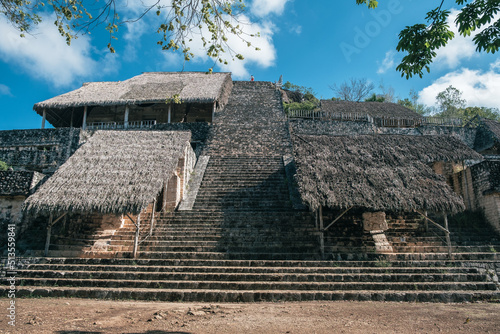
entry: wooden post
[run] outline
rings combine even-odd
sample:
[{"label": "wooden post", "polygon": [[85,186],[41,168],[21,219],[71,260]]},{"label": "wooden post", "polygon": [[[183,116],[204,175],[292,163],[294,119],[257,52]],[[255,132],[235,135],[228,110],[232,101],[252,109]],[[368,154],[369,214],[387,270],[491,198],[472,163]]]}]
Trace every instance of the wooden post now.
[{"label": "wooden post", "polygon": [[319,218],[318,211],[317,209],[315,212],[315,228],[318,229],[319,229],[319,220],[318,222]]},{"label": "wooden post", "polygon": [[45,246],[44,255],[46,257],[48,256],[49,246],[50,246],[51,234],[51,230],[53,223],[53,215],[54,214],[50,213],[49,218],[49,220],[47,228],[47,233]]},{"label": "wooden post", "polygon": [[344,215],[350,210],[354,207],[352,206],[348,208],[344,211],[335,219],[325,228],[324,227],[324,231],[326,231],[328,229],[335,223]]},{"label": "wooden post", "polygon": [[451,245],[450,234],[448,226],[448,220],[447,216],[443,211],[445,229],[447,230],[446,235],[446,239],[448,250],[448,255],[450,259],[451,257],[452,252],[451,249]]},{"label": "wooden post", "polygon": [[84,112],[83,116],[82,129],[84,130],[86,129],[87,117],[87,106],[84,106]]},{"label": "wooden post", "polygon": [[44,107],[43,112],[42,119],[41,128],[41,129],[45,129],[46,115],[46,110]]},{"label": "wooden post", "polygon": [[212,119],[211,123],[214,123],[214,119],[216,110],[216,101],[214,101],[212,113]]},{"label": "wooden post", "polygon": [[150,230],[149,235],[151,236],[153,232],[154,225],[154,221],[156,208],[157,199],[155,197],[153,204],[151,220],[150,225]]},{"label": "wooden post", "polygon": [[323,221],[322,206],[320,206],[319,209],[319,218],[320,242],[320,246],[321,258],[324,259],[325,257],[324,237],[324,232],[325,234],[323,223]]},{"label": "wooden post", "polygon": [[74,108],[72,108],[71,115],[70,124],[70,128],[74,127],[73,126],[74,111]]},{"label": "wooden post", "polygon": [[129,106],[127,105],[125,106],[124,123],[124,128],[128,128],[129,114]]},{"label": "wooden post", "polygon": [[424,211],[425,218],[424,221],[425,228],[425,232],[428,232],[429,230],[428,221],[427,217],[428,213],[427,211]]},{"label": "wooden post", "polygon": [[137,254],[139,240],[140,226],[140,213],[137,217],[137,221],[135,225],[136,227],[134,242],[133,251],[133,258],[136,258]]},{"label": "wooden post", "polygon": [[171,103],[169,103],[168,108],[168,123],[171,123]]}]

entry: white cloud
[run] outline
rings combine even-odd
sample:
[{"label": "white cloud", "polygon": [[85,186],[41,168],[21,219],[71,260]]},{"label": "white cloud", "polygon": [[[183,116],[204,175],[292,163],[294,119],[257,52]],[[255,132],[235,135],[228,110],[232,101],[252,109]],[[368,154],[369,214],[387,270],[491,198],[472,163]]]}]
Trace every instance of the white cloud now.
[{"label": "white cloud", "polygon": [[[233,34],[227,34],[228,41],[227,42],[231,51],[231,55],[227,49],[226,54],[221,57],[229,62],[226,66],[217,62],[216,66],[219,70],[232,72],[234,78],[250,78],[249,68],[256,66],[262,68],[273,66],[276,58],[276,51],[274,47],[272,39],[274,26],[270,24],[259,24],[251,22],[248,17],[242,15],[238,17],[239,25],[243,27],[245,41]],[[190,62],[196,63],[207,62],[207,69],[212,66],[213,60],[208,57],[202,43],[200,35],[191,35],[192,41],[188,44],[195,56]],[[175,52],[168,51],[164,53],[165,61],[171,64],[182,64],[182,59],[180,51]],[[232,60],[232,55],[241,54],[245,57],[243,60],[236,59]],[[209,36],[208,30],[204,29],[202,34]],[[247,44],[247,41],[251,43],[250,48]],[[260,37],[256,37],[259,32]],[[261,50],[254,50],[258,48]]]},{"label": "white cloud", "polygon": [[474,106],[500,108],[500,94],[497,93],[500,91],[500,60],[497,61],[491,65],[489,71],[471,70],[466,68],[449,73],[435,81],[433,84],[423,89],[419,94],[420,100],[425,104],[434,106],[436,102],[435,98],[439,92],[443,91],[450,85],[458,89],[462,92],[462,96],[467,102],[467,106]]},{"label": "white cloud", "polygon": [[452,69],[457,67],[462,60],[471,58],[476,55],[475,49],[475,45],[473,41],[475,34],[471,34],[471,36],[465,37],[461,36],[455,23],[456,18],[459,12],[458,10],[452,10],[448,18],[447,22],[450,27],[450,29],[455,34],[455,38],[448,42],[446,46],[437,50],[437,55],[434,61],[435,64],[447,67]]},{"label": "white cloud", "polygon": [[0,84],[0,95],[13,96],[11,92],[9,87],[3,84]]},{"label": "white cloud", "polygon": [[[64,38],[60,36],[56,28],[53,24],[54,18],[50,16],[44,18],[32,35],[21,38],[16,30],[4,20],[0,20],[0,29],[3,35],[0,41],[0,55],[3,62],[19,66],[31,76],[48,82],[57,87],[69,86],[76,81],[80,81],[84,78],[94,77],[115,70],[110,65],[111,56],[105,56],[101,62],[93,59],[92,47],[90,37],[86,35],[72,41],[71,46],[67,46]],[[117,64],[113,62],[113,67]]]},{"label": "white cloud", "polygon": [[[445,67],[451,69],[455,69],[460,65],[461,61],[470,59],[479,55],[476,51],[476,46],[473,39],[477,34],[493,24],[487,24],[474,32],[472,32],[470,36],[465,37],[459,34],[457,25],[456,25],[455,21],[459,12],[457,9],[452,9],[447,21],[451,31],[455,34],[455,37],[444,47],[437,50],[437,55],[434,61],[436,65]],[[491,22],[494,22],[500,19],[500,14],[496,14]]]},{"label": "white cloud", "polygon": [[394,69],[395,59],[396,52],[391,50],[391,51],[386,52],[386,54],[384,60],[379,65],[377,72],[378,74],[382,74],[386,73],[389,69]]},{"label": "white cloud", "polygon": [[[272,40],[273,30],[273,26],[269,24],[260,25],[255,23],[252,23],[246,27],[245,32],[250,35],[260,33],[260,37],[248,37],[247,40],[251,43],[252,47],[248,47],[247,44],[236,36],[229,36],[228,44],[229,44],[234,53],[244,55],[244,60],[235,59],[235,60],[228,59],[229,64],[220,66],[223,70],[232,72],[233,76],[240,79],[250,77],[249,68],[255,66],[262,68],[273,66],[276,59],[276,51]],[[260,50],[254,50],[257,46]]]},{"label": "white cloud", "polygon": [[302,32],[302,26],[298,25],[297,26],[293,26],[290,30],[290,32],[294,33],[298,35],[300,35]]},{"label": "white cloud", "polygon": [[283,13],[285,5],[289,0],[253,0],[251,5],[251,9],[252,13],[259,17],[263,17],[272,14],[280,15]]}]

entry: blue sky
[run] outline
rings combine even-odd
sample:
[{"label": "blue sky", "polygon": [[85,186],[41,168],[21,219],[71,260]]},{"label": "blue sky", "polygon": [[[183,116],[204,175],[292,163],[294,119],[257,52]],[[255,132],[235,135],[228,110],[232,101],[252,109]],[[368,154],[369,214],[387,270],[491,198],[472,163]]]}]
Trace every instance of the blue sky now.
[{"label": "blue sky", "polygon": [[[245,56],[245,60],[232,62],[226,67],[214,67],[218,71],[231,71],[234,80],[248,80],[252,73],[257,80],[276,81],[282,74],[284,80],[303,86],[312,87],[320,98],[330,98],[336,94],[328,87],[355,78],[365,78],[379,87],[393,88],[397,97],[407,98],[411,88],[418,92],[422,103],[432,106],[436,95],[450,85],[460,88],[469,106],[500,107],[500,61],[497,55],[476,53],[472,38],[457,37],[445,48],[439,51],[437,59],[432,65],[430,74],[405,80],[394,70],[403,55],[396,52],[398,34],[405,26],[423,22],[426,12],[436,5],[436,1],[380,0],[378,9],[372,10],[356,5],[354,0],[330,1],[278,0],[248,0],[244,19],[250,23],[245,27],[250,32],[260,32],[261,37],[251,43],[262,50],[256,51],[238,42],[232,42],[232,48]],[[116,54],[110,54],[107,50],[108,37],[103,27],[99,27],[90,34],[81,37],[68,46],[52,24],[53,18],[49,17],[29,36],[23,38],[1,17],[0,22],[0,130],[39,128],[42,120],[32,109],[34,104],[77,88],[84,82],[124,80],[146,71],[205,71],[213,64],[195,44],[192,48],[197,55],[192,61],[184,64],[179,54],[163,51],[155,44],[159,37],[156,33],[152,15],[132,25],[121,27],[115,44]],[[120,4],[129,6],[119,8],[125,17],[134,17],[141,9],[141,2],[120,0]],[[455,1],[447,0],[444,4],[445,9],[457,9]]]}]

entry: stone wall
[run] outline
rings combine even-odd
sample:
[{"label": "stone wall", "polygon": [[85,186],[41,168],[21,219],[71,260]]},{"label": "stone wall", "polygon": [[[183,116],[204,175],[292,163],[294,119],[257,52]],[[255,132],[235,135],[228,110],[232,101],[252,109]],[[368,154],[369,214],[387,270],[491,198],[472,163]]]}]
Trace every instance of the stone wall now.
[{"label": "stone wall", "polygon": [[27,196],[32,193],[36,186],[44,179],[45,175],[37,172],[25,171],[0,171],[0,196]]},{"label": "stone wall", "polygon": [[476,134],[476,129],[467,127],[422,126],[417,128],[405,128],[379,127],[374,124],[367,122],[339,121],[326,121],[297,119],[293,119],[289,121],[291,131],[296,134],[323,135],[357,135],[380,134],[411,135],[452,135],[457,137],[470,147],[474,147],[474,142]]},{"label": "stone wall", "polygon": [[0,231],[5,231],[8,224],[13,223],[17,225],[18,234],[27,228],[26,221],[23,220],[22,206],[26,198],[36,190],[41,181],[44,179],[45,175],[36,172],[18,171],[4,171],[0,173]]},{"label": "stone wall", "polygon": [[498,154],[500,151],[500,143],[493,133],[489,129],[485,127],[481,121],[477,128],[477,134],[475,138],[474,147],[475,150],[484,154]]},{"label": "stone wall", "polygon": [[22,205],[26,197],[24,196],[0,196],[0,231],[5,231],[7,224],[13,223],[18,224],[21,222],[23,216],[22,211]]},{"label": "stone wall", "polygon": [[14,130],[4,131],[0,131],[0,160],[5,162],[16,170],[37,171],[46,174],[51,174],[74,153],[80,143],[80,129],[72,128],[59,128],[55,129]]},{"label": "stone wall", "polygon": [[484,161],[456,174],[453,179],[454,190],[463,197],[467,209],[475,211],[479,210],[483,212],[487,220],[496,231],[500,232],[500,161]]}]

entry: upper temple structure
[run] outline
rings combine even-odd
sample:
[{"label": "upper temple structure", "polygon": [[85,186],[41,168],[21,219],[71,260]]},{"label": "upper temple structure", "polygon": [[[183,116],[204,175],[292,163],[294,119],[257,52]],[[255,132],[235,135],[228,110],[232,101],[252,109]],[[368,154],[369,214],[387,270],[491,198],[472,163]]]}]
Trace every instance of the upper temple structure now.
[{"label": "upper temple structure", "polygon": [[466,124],[459,120],[424,117],[399,104],[376,102],[322,101],[315,110],[286,110],[282,106],[290,94],[278,82],[232,81],[231,73],[149,72],[118,82],[90,82],[75,90],[35,104],[34,111],[41,116],[41,129],[0,131],[0,159],[11,168],[0,172],[0,229],[9,231],[15,227],[17,255],[25,260],[19,271],[19,295],[71,296],[74,292],[82,297],[204,301],[236,301],[333,299],[427,301],[469,301],[499,298],[500,241],[500,122],[479,117]]}]

